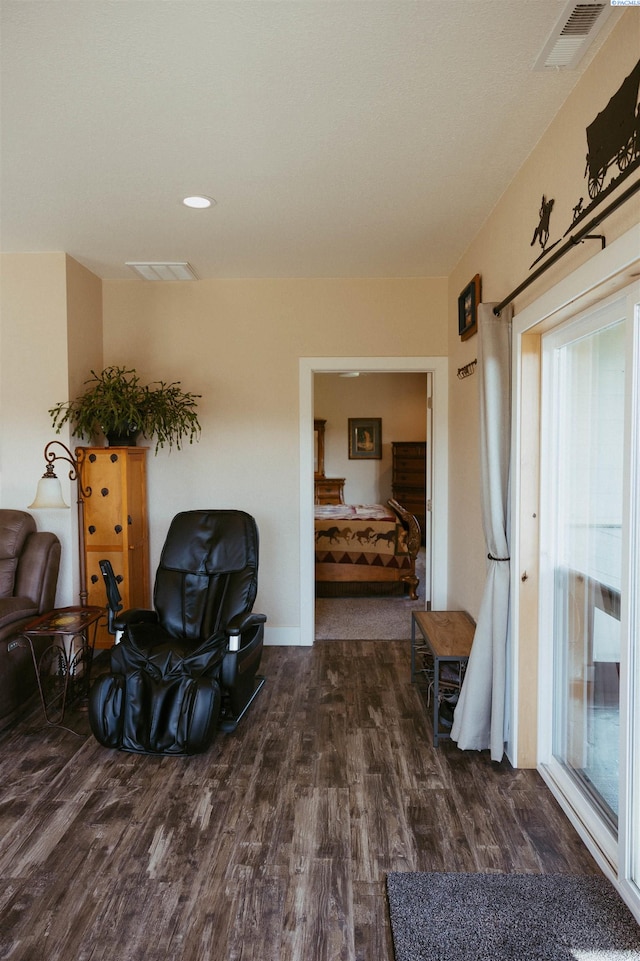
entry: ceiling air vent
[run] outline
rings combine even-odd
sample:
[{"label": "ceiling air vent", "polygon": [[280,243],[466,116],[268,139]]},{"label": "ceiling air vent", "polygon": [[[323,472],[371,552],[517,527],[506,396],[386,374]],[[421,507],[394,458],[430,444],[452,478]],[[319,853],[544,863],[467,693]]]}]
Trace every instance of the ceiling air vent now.
[{"label": "ceiling air vent", "polygon": [[192,281],[198,279],[190,264],[183,262],[127,262],[126,265],[142,278],[151,281]]},{"label": "ceiling air vent", "polygon": [[608,0],[585,0],[579,2],[571,1],[565,7],[549,38],[535,64],[533,69],[538,70],[560,68],[575,68],[585,53],[613,9]]}]

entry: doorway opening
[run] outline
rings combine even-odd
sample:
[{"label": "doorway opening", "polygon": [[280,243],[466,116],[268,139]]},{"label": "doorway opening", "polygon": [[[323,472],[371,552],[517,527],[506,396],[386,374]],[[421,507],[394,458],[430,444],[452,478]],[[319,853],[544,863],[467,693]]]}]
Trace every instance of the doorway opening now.
[{"label": "doorway opening", "polygon": [[[394,640],[410,636],[411,611],[429,609],[431,582],[430,504],[431,496],[431,373],[351,372],[314,374],[314,423],[322,434],[323,471],[314,476],[316,527],[316,563],[315,640],[347,639],[358,640]],[[421,533],[417,543],[411,542],[416,585],[399,581],[398,558],[408,564],[408,556],[404,554],[409,536],[387,504],[391,497],[415,519]],[[353,450],[361,429],[366,441],[370,426],[376,430],[371,445]],[[368,510],[368,520],[353,522],[354,504],[361,516]],[[397,538],[386,539],[393,530]]]},{"label": "doorway opening", "polygon": [[316,374],[357,372],[364,373],[412,373],[428,375],[432,391],[432,407],[430,413],[431,449],[430,534],[429,594],[432,606],[445,608],[447,596],[447,527],[448,505],[447,482],[448,442],[447,426],[448,414],[448,363],[446,358],[410,357],[382,358],[343,357],[339,358],[301,358],[300,363],[300,559],[301,581],[301,639],[303,644],[312,644],[315,638],[315,587],[314,564],[314,391]]}]

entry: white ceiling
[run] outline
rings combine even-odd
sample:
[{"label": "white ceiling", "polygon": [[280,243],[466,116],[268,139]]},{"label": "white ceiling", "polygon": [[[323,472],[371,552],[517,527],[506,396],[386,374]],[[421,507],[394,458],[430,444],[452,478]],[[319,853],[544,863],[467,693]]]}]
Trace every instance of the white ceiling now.
[{"label": "white ceiling", "polygon": [[[2,74],[0,234],[4,251],[65,251],[103,278],[132,277],[125,261],[190,261],[199,277],[330,276],[447,276],[568,95],[614,21],[612,17],[576,71],[533,72],[532,67],[566,3],[561,0],[157,0],[2,0],[1,63]],[[202,192],[218,201],[209,211],[187,210],[180,198]]]}]

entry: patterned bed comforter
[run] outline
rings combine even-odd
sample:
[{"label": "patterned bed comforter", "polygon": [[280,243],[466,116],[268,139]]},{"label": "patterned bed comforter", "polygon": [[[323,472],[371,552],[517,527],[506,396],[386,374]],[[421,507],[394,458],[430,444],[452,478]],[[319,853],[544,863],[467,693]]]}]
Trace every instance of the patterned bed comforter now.
[{"label": "patterned bed comforter", "polygon": [[385,505],[375,504],[371,505],[316,505],[315,510],[315,555],[316,563],[356,564],[401,569],[410,568],[412,563],[407,547],[407,532],[395,514]]}]

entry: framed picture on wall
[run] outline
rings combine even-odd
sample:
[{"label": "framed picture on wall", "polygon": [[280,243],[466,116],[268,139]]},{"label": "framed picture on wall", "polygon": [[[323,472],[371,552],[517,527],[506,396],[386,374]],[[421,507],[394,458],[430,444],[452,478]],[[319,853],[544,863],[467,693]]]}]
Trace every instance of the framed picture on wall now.
[{"label": "framed picture on wall", "polygon": [[381,459],[382,455],[381,430],[381,418],[349,418],[348,422],[349,432],[349,459]]},{"label": "framed picture on wall", "polygon": [[458,298],[459,335],[462,341],[466,340],[477,332],[477,310],[481,297],[481,279],[479,274],[476,274],[472,281],[467,285]]}]

